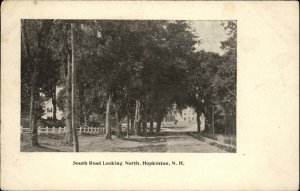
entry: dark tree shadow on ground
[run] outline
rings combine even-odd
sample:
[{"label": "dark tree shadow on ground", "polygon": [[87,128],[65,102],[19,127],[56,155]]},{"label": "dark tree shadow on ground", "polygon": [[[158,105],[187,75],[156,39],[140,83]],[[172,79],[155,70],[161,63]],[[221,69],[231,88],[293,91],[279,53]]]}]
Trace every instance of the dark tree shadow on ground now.
[{"label": "dark tree shadow on ground", "polygon": [[160,132],[155,134],[155,136],[168,136],[181,135],[185,135],[189,133],[190,132],[181,131],[183,132]]},{"label": "dark tree shadow on ground", "polygon": [[149,143],[154,143],[165,142],[166,140],[165,138],[161,137],[146,137],[148,138],[142,137],[132,137],[128,138],[124,137],[121,139],[128,141],[138,142]]},{"label": "dark tree shadow on ground", "polygon": [[163,152],[167,152],[168,148],[167,149],[166,145],[162,144],[157,144],[159,145],[146,145],[133,147],[121,148],[116,148],[112,151],[109,152],[161,152],[159,153]]}]

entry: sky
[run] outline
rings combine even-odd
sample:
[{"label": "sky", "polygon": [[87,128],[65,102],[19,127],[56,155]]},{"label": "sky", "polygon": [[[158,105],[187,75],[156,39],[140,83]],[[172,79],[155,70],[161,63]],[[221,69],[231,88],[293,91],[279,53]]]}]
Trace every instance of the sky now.
[{"label": "sky", "polygon": [[195,30],[195,34],[200,37],[198,38],[203,41],[202,42],[198,48],[202,50],[210,51],[218,53],[222,55],[223,53],[219,46],[221,46],[220,42],[226,40],[228,37],[224,29],[221,25],[221,21],[191,21],[192,26]]}]

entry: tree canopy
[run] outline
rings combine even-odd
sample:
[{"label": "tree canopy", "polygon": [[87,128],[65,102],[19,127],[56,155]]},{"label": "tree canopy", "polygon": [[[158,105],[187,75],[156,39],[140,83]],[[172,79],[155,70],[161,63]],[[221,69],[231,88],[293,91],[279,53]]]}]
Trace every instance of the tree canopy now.
[{"label": "tree canopy", "polygon": [[[179,111],[188,106],[194,107],[197,114],[207,113],[207,108],[213,105],[219,105],[230,115],[235,115],[236,95],[236,37],[236,22],[230,21],[220,23],[228,34],[227,40],[220,42],[223,55],[217,53],[200,50],[196,48],[200,43],[189,21],[145,20],[22,20],[22,62],[21,67],[22,111],[29,111],[30,92],[33,88],[32,84],[35,83],[38,91],[53,99],[57,86],[61,87],[57,100],[57,104],[60,109],[67,111],[69,106],[70,86],[68,79],[70,72],[71,57],[76,65],[76,87],[78,119],[82,124],[85,118],[93,113],[109,115],[107,108],[112,106],[113,111],[120,120],[126,118],[135,118],[137,123],[153,121],[160,123],[165,115],[175,107]],[[34,72],[37,76],[36,80],[31,79]],[[106,105],[111,99],[111,105]],[[70,40],[73,33],[73,41]]]}]

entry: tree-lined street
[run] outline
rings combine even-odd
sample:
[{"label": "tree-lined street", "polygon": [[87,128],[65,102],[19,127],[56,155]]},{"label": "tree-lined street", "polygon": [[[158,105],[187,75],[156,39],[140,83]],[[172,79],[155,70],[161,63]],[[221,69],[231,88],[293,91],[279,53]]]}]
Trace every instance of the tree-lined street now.
[{"label": "tree-lined street", "polygon": [[[64,150],[54,147],[49,141],[56,141],[48,137],[38,135],[38,125],[45,123],[52,127],[66,126],[64,137],[56,137],[60,147],[74,152],[90,150],[99,151],[114,151],[119,149],[114,145],[119,143],[125,145],[119,150],[129,150],[137,148],[125,147],[136,139],[142,139],[140,143],[142,152],[151,152],[160,148],[166,152],[220,152],[215,149],[184,134],[173,137],[172,132],[167,135],[162,135],[162,123],[167,114],[180,112],[187,107],[193,108],[196,114],[197,132],[202,133],[200,127],[201,123],[200,116],[204,115],[206,119],[204,132],[213,134],[217,133],[227,136],[236,134],[235,120],[236,112],[236,21],[213,21],[226,35],[226,39],[218,42],[222,53],[209,51],[200,48],[203,40],[197,31],[201,31],[201,27],[195,28],[195,21],[171,20],[22,20],[21,37],[22,56],[21,65],[21,116],[28,121],[28,125],[21,122],[21,125],[30,128],[30,135],[23,136],[23,140],[33,148],[46,145],[55,150]],[[101,126],[105,126],[105,135],[89,136],[77,136],[77,129],[81,126]],[[42,121],[41,116],[46,112],[43,103],[51,98],[53,109],[53,118]],[[58,108],[63,111],[63,119],[59,121],[55,118]],[[150,140],[162,139],[162,145]],[[121,128],[122,123],[126,123],[127,127],[125,131]],[[114,140],[110,144],[105,140]]]},{"label": "tree-lined street", "polygon": [[[227,151],[218,148],[207,143],[203,141],[200,141],[192,137],[185,132],[165,132],[158,136],[151,136],[147,138],[133,135],[129,139],[125,137],[123,138],[119,138],[116,136],[112,136],[112,140],[105,140],[105,135],[88,136],[90,135],[83,136],[79,136],[79,140],[81,148],[80,152],[174,152],[187,153],[194,152],[205,153],[218,152],[218,153]],[[46,135],[40,137],[40,145],[42,146],[36,149],[45,152],[69,152],[73,150],[72,146],[68,145],[61,144],[62,136],[44,136]],[[21,147],[21,151],[35,151],[28,147],[30,146],[24,144]],[[27,139],[30,137],[28,135]]]}]

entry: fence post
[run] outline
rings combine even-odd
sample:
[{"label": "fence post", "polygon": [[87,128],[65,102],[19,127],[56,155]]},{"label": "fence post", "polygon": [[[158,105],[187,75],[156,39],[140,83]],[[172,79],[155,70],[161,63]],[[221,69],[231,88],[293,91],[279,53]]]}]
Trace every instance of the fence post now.
[{"label": "fence post", "polygon": [[79,133],[80,135],[82,131],[82,127],[80,125],[79,129]]},{"label": "fence post", "polygon": [[46,126],[46,134],[48,134],[48,126]]},{"label": "fence post", "polygon": [[55,127],[52,127],[52,133],[55,133]]},{"label": "fence post", "polygon": [[59,127],[59,134],[61,134],[61,127]]}]

